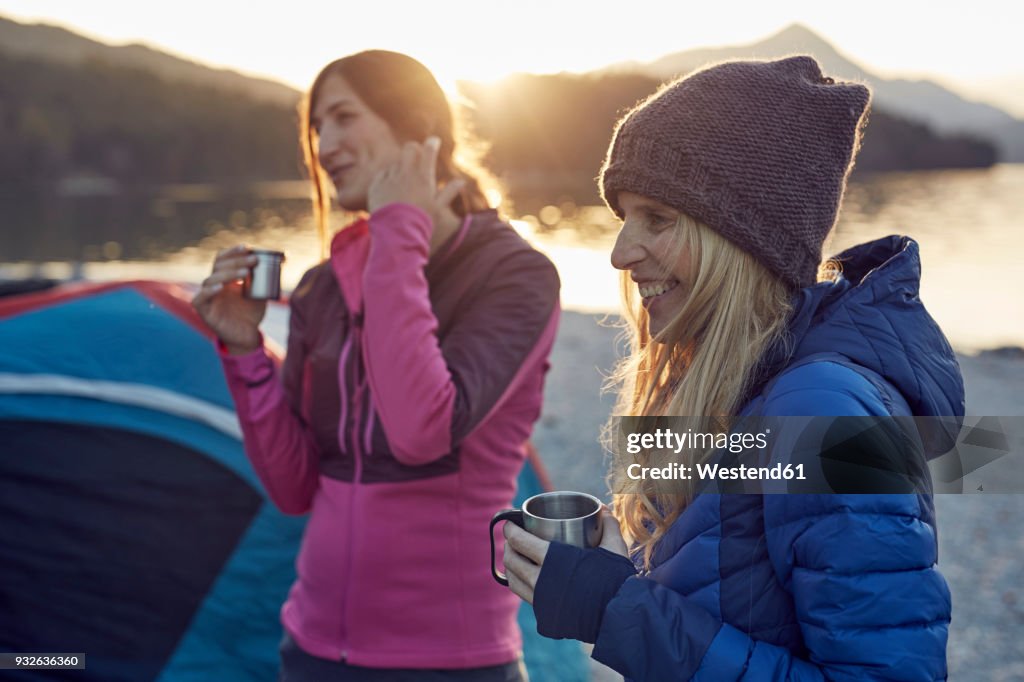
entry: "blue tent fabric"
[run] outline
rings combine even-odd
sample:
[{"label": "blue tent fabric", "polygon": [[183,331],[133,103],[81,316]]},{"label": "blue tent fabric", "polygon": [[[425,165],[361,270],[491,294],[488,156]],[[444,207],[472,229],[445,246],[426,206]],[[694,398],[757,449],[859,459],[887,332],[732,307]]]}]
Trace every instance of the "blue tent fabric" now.
[{"label": "blue tent fabric", "polygon": [[[34,651],[42,641],[67,651],[88,652],[89,669],[106,668],[105,658],[124,668],[131,679],[155,679],[176,647],[179,639],[263,502],[257,491],[203,453],[152,436],[116,430],[105,426],[0,419],[0,439],[7,453],[0,482],[0,516],[18,521],[5,525],[3,578],[5,615],[0,633],[6,647],[18,651]],[[130,471],[130,486],[123,476]]]},{"label": "blue tent fabric", "polygon": [[[278,613],[294,577],[294,562],[306,519],[282,515],[271,505],[245,457],[220,363],[179,288],[151,281],[37,293],[0,300],[0,520],[0,651],[86,653],[86,671],[3,673],[4,679],[157,680],[163,682],[276,680],[281,629]],[[587,680],[585,657],[577,642],[547,640],[537,635],[531,607],[520,610],[527,667],[533,680]],[[520,473],[517,503],[544,489],[532,462]]]},{"label": "blue tent fabric", "polygon": [[[196,416],[218,411],[232,414],[233,406],[210,340],[176,310],[169,310],[151,296],[160,286],[123,286],[72,297],[42,297],[37,305],[0,318],[0,513],[6,531],[0,540],[0,645],[4,650],[85,652],[87,670],[63,673],[31,672],[26,679],[152,680],[275,680],[281,631],[277,613],[294,578],[294,560],[305,520],[282,515],[268,502],[245,456],[236,430],[203,422]],[[185,404],[185,413],[169,409],[175,400]]]},{"label": "blue tent fabric", "polygon": [[4,349],[0,371],[9,372],[58,374],[88,379],[142,383],[187,395],[232,410],[233,405],[217,356],[212,351],[209,339],[172,313],[156,304],[135,288],[125,287],[46,306],[5,319],[0,326],[0,348]]}]

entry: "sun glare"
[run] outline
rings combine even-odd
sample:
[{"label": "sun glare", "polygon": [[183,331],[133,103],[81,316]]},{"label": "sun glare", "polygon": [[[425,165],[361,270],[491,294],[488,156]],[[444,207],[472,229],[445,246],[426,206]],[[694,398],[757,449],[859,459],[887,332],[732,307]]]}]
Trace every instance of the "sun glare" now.
[{"label": "sun glare", "polygon": [[[742,13],[705,4],[697,13],[680,4],[637,0],[627,12],[620,3],[524,0],[513,5],[459,1],[439,5],[427,3],[308,3],[299,10],[283,10],[257,5],[245,6],[243,19],[236,4],[183,1],[163,12],[117,0],[94,0],[88,4],[70,0],[1,0],[0,14],[18,21],[53,23],[95,39],[116,44],[138,42],[207,64],[279,80],[303,90],[321,67],[339,56],[377,47],[405,52],[429,66],[446,92],[454,94],[458,80],[491,82],[517,72],[542,73],[586,71],[625,61],[652,61],[664,55],[688,49],[758,42],[794,22],[802,23],[855,61],[884,75],[911,73],[974,80],[1021,75],[1024,68],[1017,50],[1016,22],[995,19],[1006,14],[998,0],[975,0],[969,17],[940,4],[896,3],[864,0],[852,14],[812,0],[788,0],[746,7]],[[956,36],[954,50],[945,36]]]}]

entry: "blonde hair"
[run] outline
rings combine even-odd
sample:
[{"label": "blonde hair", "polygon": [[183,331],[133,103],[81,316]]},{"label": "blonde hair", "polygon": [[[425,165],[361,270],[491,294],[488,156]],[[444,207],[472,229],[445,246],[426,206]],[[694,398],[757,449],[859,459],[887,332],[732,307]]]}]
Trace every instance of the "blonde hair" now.
[{"label": "blonde hair", "polygon": [[[607,387],[619,391],[615,415],[636,417],[685,416],[696,433],[725,433],[749,387],[758,361],[771,344],[783,341],[791,308],[791,289],[757,260],[702,223],[681,213],[675,227],[677,257],[689,258],[690,275],[688,299],[667,326],[652,339],[648,329],[648,313],[638,302],[636,288],[625,271],[621,283],[630,352],[614,370]],[[613,461],[609,482],[614,498],[614,513],[634,543],[634,552],[642,552],[648,566],[655,545],[695,495],[692,484],[685,484],[666,493],[663,481],[629,479],[625,466],[635,461],[644,466],[658,466],[659,454],[626,455],[618,417],[610,418],[601,438]],[[710,455],[711,449],[692,449],[672,454],[672,461],[691,465]]]}]

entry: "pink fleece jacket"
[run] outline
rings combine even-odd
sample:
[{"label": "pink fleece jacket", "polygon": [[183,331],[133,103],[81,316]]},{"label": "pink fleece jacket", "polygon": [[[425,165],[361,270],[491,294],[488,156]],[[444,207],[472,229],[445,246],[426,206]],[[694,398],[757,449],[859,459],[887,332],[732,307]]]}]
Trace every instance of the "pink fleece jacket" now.
[{"label": "pink fleece jacket", "polygon": [[392,204],[336,235],[329,260],[307,272],[291,299],[290,342],[280,381],[266,352],[221,357],[243,430],[246,452],[272,501],[287,514],[311,513],[297,563],[297,578],[282,609],[282,622],[301,648],[312,655],[369,667],[462,668],[495,665],[513,660],[522,646],[516,622],[518,599],[489,576],[489,516],[511,503],[527,440],[540,411],[544,376],[558,321],[558,277],[550,262],[489,211],[472,215],[456,235],[432,257],[428,256],[432,223],[426,214],[410,205]]}]

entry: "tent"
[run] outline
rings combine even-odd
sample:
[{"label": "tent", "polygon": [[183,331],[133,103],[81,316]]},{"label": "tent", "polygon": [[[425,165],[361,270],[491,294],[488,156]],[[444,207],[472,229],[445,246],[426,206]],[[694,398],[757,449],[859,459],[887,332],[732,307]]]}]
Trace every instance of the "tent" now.
[{"label": "tent", "polygon": [[[211,340],[189,304],[191,290],[164,282],[78,283],[0,299],[0,520],[0,651],[86,654],[86,671],[4,673],[5,679],[144,680],[275,680],[277,675],[278,611],[294,578],[294,559],[306,519],[282,515],[270,504],[244,454],[232,403]],[[528,606],[519,613],[531,679],[586,680],[584,657],[578,643],[547,640],[538,636]],[[544,489],[545,473],[534,451],[519,478],[519,500]],[[266,335],[281,342],[271,351],[280,359],[287,325],[287,307],[272,303],[265,326]]]}]

